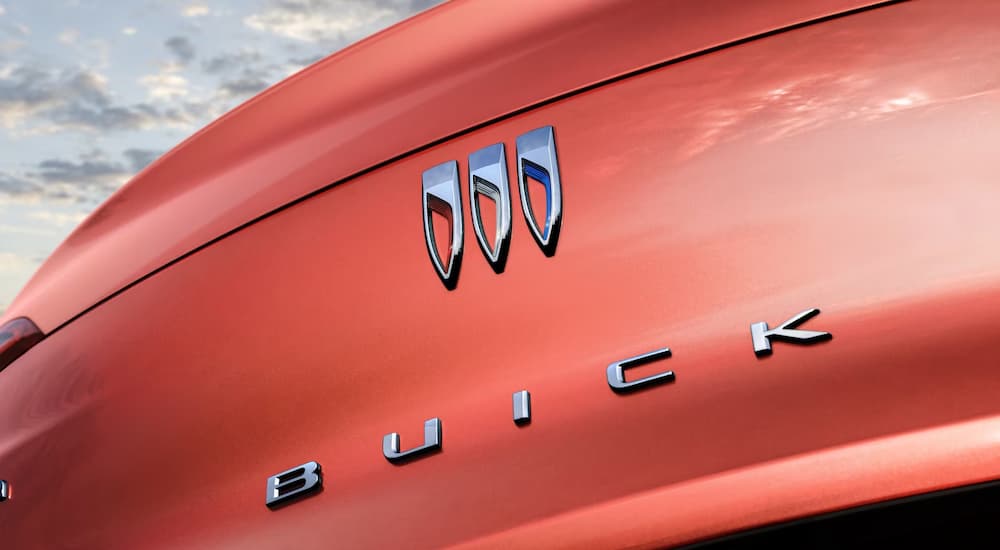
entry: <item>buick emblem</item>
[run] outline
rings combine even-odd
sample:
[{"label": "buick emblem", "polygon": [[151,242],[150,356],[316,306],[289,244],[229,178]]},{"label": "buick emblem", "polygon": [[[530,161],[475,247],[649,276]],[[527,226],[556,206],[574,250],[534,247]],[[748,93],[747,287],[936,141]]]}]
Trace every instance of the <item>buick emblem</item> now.
[{"label": "buick emblem", "polygon": [[[561,182],[552,126],[545,126],[516,137],[516,162],[519,194],[523,213],[530,232],[543,253],[549,257],[554,256],[561,227],[562,211],[562,197]],[[470,201],[469,208],[475,237],[490,267],[499,275],[505,270],[511,238],[512,210],[506,151],[504,143],[496,143],[469,154],[467,188]],[[425,241],[432,265],[446,288],[452,290],[456,289],[463,254],[464,235],[461,187],[458,163],[453,160],[434,166],[422,174],[423,206],[423,222]],[[480,207],[480,200],[493,201],[495,208],[494,232],[488,234]],[[545,205],[537,217],[529,189],[532,181],[544,188]],[[439,247],[434,222],[435,213],[448,223],[448,239],[447,247]]]}]

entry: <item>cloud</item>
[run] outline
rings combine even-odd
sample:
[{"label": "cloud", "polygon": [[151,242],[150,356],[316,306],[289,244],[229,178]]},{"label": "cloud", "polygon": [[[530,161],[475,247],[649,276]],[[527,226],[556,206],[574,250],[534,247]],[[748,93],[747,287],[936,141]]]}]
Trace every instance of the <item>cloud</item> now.
[{"label": "cloud", "polygon": [[36,171],[27,174],[42,183],[43,197],[77,203],[96,203],[105,198],[124,183],[131,175],[131,171],[121,163],[108,160],[101,151],[82,155],[75,161],[53,158],[44,160],[37,164]]},{"label": "cloud", "polygon": [[203,4],[194,3],[184,7],[181,13],[185,17],[199,17],[208,15],[210,11],[208,6]]},{"label": "cloud", "polygon": [[32,269],[38,264],[31,259],[9,252],[0,252],[0,274],[7,274],[19,272],[28,269]]},{"label": "cloud", "polygon": [[53,157],[40,161],[27,170],[17,174],[0,172],[0,201],[5,197],[19,203],[70,203],[96,205],[128,180],[134,173],[159,156],[159,151],[140,149],[129,149],[122,153],[122,160],[115,160],[101,150],[92,150],[70,159]]},{"label": "cloud", "polygon": [[197,104],[183,104],[179,107],[162,108],[145,103],[138,103],[126,106],[103,105],[94,107],[78,103],[72,103],[51,113],[52,125],[40,129],[45,132],[71,131],[75,130],[91,132],[134,130],[169,127],[182,128],[189,128],[200,123],[202,119]]},{"label": "cloud", "polygon": [[39,183],[20,176],[0,172],[0,195],[6,195],[15,198],[24,198],[36,196],[41,193],[42,187]]},{"label": "cloud", "polygon": [[62,31],[57,37],[59,42],[66,44],[74,44],[78,39],[80,34],[78,30],[73,28]]},{"label": "cloud", "polygon": [[180,71],[180,66],[169,64],[161,68],[158,73],[144,76],[139,79],[140,84],[147,89],[149,98],[153,100],[171,100],[184,97],[189,93],[187,79],[177,73]]},{"label": "cloud", "polygon": [[132,36],[136,34],[137,33],[137,29],[129,26],[130,27],[124,27],[121,32],[125,35],[128,36]]},{"label": "cloud", "polygon": [[236,52],[232,52],[224,53],[203,61],[202,66],[203,71],[210,74],[216,74],[238,70],[254,64],[259,63],[262,59],[261,53],[255,50],[244,49]]},{"label": "cloud", "polygon": [[1,3],[0,5],[0,16],[4,15],[6,13],[6,9]]},{"label": "cloud", "polygon": [[10,54],[15,52],[19,50],[25,46],[25,42],[18,40],[4,40],[0,42],[0,54]]},{"label": "cloud", "polygon": [[222,93],[231,96],[247,96],[255,94],[267,88],[271,83],[270,81],[261,77],[248,73],[242,77],[235,79],[222,81],[219,88]]},{"label": "cloud", "polygon": [[301,67],[305,67],[313,64],[326,57],[326,54],[315,54],[315,55],[297,58],[289,58],[288,63],[293,66]]},{"label": "cloud", "polygon": [[26,226],[5,224],[0,224],[0,234],[21,235],[48,236],[54,236],[59,234],[50,228],[39,227],[35,224]]},{"label": "cloud", "polygon": [[343,45],[376,31],[436,2],[428,0],[378,0],[363,2],[355,0],[271,0],[268,7],[261,12],[248,15],[243,20],[244,24],[253,29],[304,42]]},{"label": "cloud", "polygon": [[191,40],[186,37],[180,36],[175,36],[166,40],[165,45],[181,64],[187,64],[195,57],[196,53],[195,47]]},{"label": "cloud", "polygon": [[164,151],[156,150],[131,148],[123,151],[123,156],[128,160],[130,169],[134,172],[138,172],[150,164],[162,155]]},{"label": "cloud", "polygon": [[25,37],[31,35],[31,29],[26,25],[22,23],[16,23],[14,26],[14,30],[20,35]]},{"label": "cloud", "polygon": [[[201,66],[204,72],[211,75],[221,75],[217,87],[218,99],[241,98],[255,94],[267,88],[289,73],[288,67],[277,63],[263,63],[264,58],[261,52],[251,49],[244,49],[237,51],[224,53],[204,61]],[[302,67],[296,66],[291,72],[297,70]]]},{"label": "cloud", "polygon": [[[157,107],[146,103],[136,103],[129,105],[116,104],[108,89],[107,80],[101,73],[88,69],[43,70],[27,64],[0,70],[0,126],[10,131],[21,130],[30,133],[49,133],[63,131],[107,132],[113,130],[134,130],[165,126],[176,127],[188,127],[203,120],[196,104],[170,108]],[[178,82],[168,80],[163,82],[150,81],[150,85],[174,86],[171,92],[157,91],[170,97],[177,95]]]},{"label": "cloud", "polygon": [[96,184],[100,185],[110,180],[118,180],[129,175],[125,168],[120,164],[98,158],[96,159],[84,159],[78,162],[74,162],[60,159],[48,159],[41,161],[38,165],[38,177],[47,184],[57,183],[68,184],[78,184],[87,185]]},{"label": "cloud", "polygon": [[72,88],[72,81],[76,78],[69,78],[65,75],[54,76],[33,67],[22,66],[9,68],[0,76],[0,124],[8,129],[14,127],[21,121],[44,109],[54,106],[59,103],[58,97],[62,94],[72,95],[89,96],[89,90],[77,90]]},{"label": "cloud", "polygon": [[27,217],[44,223],[51,226],[61,227],[65,227],[69,226],[74,227],[80,223],[85,218],[87,214],[82,212],[61,212],[46,210],[38,210],[27,213]]}]

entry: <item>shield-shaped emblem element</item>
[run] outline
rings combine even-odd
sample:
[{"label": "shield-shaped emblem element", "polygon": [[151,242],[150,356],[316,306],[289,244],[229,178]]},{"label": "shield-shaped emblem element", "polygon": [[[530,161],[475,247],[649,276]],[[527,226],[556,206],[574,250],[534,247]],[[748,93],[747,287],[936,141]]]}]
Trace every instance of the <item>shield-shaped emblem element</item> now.
[{"label": "shield-shaped emblem element", "polygon": [[[498,274],[503,272],[506,262],[509,249],[511,233],[511,204],[504,144],[500,143],[476,151],[469,156],[469,189],[471,216],[474,230],[478,243],[491,267]],[[495,202],[495,231],[491,243],[484,226],[479,201],[482,196]]]},{"label": "shield-shaped emblem element", "polygon": [[[516,139],[518,180],[522,207],[528,225],[534,238],[546,256],[554,256],[561,226],[562,208],[561,183],[554,140],[553,129],[550,125],[530,131],[520,136]],[[536,220],[529,191],[529,183],[532,179],[544,187],[546,204],[544,211],[544,220]]]},{"label": "shield-shaped emblem element", "polygon": [[[459,176],[457,161],[449,161],[428,169],[422,174],[423,204],[423,219],[425,238],[428,252],[435,270],[448,290],[452,290],[456,287],[462,259],[464,235]],[[443,217],[448,223],[450,229],[448,251],[445,258],[441,257],[434,231],[434,221],[432,217],[435,213]]]}]

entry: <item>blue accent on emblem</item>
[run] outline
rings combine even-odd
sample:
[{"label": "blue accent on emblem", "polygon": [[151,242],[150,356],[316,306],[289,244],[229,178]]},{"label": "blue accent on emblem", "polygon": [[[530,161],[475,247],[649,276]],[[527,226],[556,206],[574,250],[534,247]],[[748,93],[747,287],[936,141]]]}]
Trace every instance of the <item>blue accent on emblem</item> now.
[{"label": "blue accent on emblem", "polygon": [[542,167],[526,159],[522,159],[522,169],[525,176],[533,179],[539,182],[544,186],[546,194],[546,216],[543,233],[543,239],[548,239],[552,221],[552,189],[551,180],[548,171]]}]

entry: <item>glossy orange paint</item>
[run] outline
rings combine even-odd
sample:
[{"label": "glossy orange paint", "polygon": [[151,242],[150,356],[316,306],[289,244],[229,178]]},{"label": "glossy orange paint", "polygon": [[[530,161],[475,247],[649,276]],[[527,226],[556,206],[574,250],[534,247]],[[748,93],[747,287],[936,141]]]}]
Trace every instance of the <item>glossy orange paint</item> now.
[{"label": "glossy orange paint", "polygon": [[[0,528],[11,547],[359,548],[410,547],[653,547],[695,541],[748,527],[1000,477],[1000,372],[996,364],[1000,309],[1000,215],[1000,79],[1000,3],[928,1],[902,3],[784,32],[672,64],[525,112],[400,159],[260,220],[138,283],[57,331],[0,374],[0,476],[11,481],[17,497],[0,506]],[[515,204],[513,238],[505,273],[494,275],[468,232],[458,289],[446,292],[432,269],[423,242],[419,201],[420,173],[436,163],[456,159],[465,171],[468,152],[502,140],[511,154],[517,134],[548,124],[554,125],[564,187],[564,225],[555,257],[541,254]],[[608,363],[666,345],[677,382],[631,395],[614,394],[603,378]],[[776,343],[772,357],[757,359],[750,344],[750,322],[777,322],[814,305],[824,311],[806,327],[831,332],[834,339],[811,347]],[[323,492],[273,512],[264,506],[265,477],[309,460],[319,460],[326,474]],[[443,419],[443,452],[398,467],[381,456],[381,436],[397,430],[408,447],[433,415]],[[511,422],[511,392],[532,392],[533,421],[523,428]]]},{"label": "glossy orange paint", "polygon": [[541,102],[622,74],[731,41],[875,2],[861,0],[757,1],[731,0],[563,0],[556,2],[505,0],[493,2],[450,2],[347,48],[272,88],[213,123],[150,166],[88,217],[45,263],[0,319],[0,323],[27,314],[46,334],[103,299],[171,261],[294,200],[451,135]]}]

